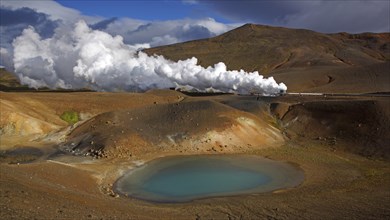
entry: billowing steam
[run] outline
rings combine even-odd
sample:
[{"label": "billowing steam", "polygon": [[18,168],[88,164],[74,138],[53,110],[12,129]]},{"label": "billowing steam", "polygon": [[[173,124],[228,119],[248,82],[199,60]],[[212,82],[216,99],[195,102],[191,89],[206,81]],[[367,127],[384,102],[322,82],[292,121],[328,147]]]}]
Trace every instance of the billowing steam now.
[{"label": "billowing steam", "polygon": [[58,28],[52,38],[42,39],[32,27],[24,30],[21,36],[17,37],[13,42],[14,52],[14,67],[22,82],[32,87],[66,88],[71,89],[88,88],[101,91],[143,91],[155,88],[162,88],[179,87],[201,91],[236,92],[242,94],[247,94],[252,92],[264,94],[275,94],[288,89],[283,83],[277,84],[273,78],[264,78],[256,72],[228,71],[224,63],[218,63],[212,67],[204,68],[197,64],[196,58],[175,62],[168,60],[161,56],[149,56],[142,52],[137,51],[137,45],[133,46],[124,44],[122,36],[112,36],[104,32],[90,29],[85,22],[81,21],[76,24],[74,29]]}]

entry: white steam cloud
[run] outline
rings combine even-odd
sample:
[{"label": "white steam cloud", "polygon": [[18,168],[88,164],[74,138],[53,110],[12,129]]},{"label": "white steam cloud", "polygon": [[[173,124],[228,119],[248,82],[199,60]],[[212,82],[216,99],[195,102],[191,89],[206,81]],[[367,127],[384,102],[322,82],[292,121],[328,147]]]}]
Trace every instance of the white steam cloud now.
[{"label": "white steam cloud", "polygon": [[87,88],[102,91],[144,91],[149,89],[160,88],[180,87],[202,91],[209,91],[234,92],[242,94],[257,93],[268,95],[276,94],[287,89],[284,83],[277,84],[273,78],[263,78],[258,72],[228,71],[224,63],[218,63],[212,67],[204,68],[197,64],[197,59],[193,58],[176,62],[168,60],[161,56],[149,56],[142,52],[137,51],[138,47],[124,44],[121,36],[112,36],[104,32],[90,29],[85,22],[81,21],[75,24],[73,31],[64,27],[57,29],[52,38],[42,39],[32,27],[24,30],[22,34],[13,41],[14,53],[14,68],[22,83],[35,88],[41,87],[74,89]]}]

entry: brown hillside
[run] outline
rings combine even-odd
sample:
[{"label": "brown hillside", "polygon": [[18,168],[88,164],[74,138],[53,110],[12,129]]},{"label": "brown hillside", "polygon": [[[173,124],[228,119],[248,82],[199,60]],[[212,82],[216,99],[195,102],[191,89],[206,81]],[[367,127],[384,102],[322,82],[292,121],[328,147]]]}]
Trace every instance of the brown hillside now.
[{"label": "brown hillside", "polygon": [[[337,34],[324,34],[302,29],[294,29],[248,24],[213,38],[153,48],[144,51],[149,54],[164,55],[167,59],[177,60],[189,58],[194,56],[198,58],[199,64],[206,67],[219,62],[225,62],[229,69],[243,69],[247,71],[259,71],[265,75],[273,75],[277,80],[281,80],[286,83],[290,91],[313,91],[317,87],[328,84],[329,74],[352,67],[357,68],[372,65],[383,64],[377,75],[381,76],[373,81],[382,81],[388,79],[389,65],[383,63],[390,61],[390,33],[372,34],[374,33],[354,34],[341,33]],[[372,85],[366,85],[358,89],[354,89],[350,92],[366,92],[390,90],[388,87],[378,89]],[[371,77],[372,82],[372,74],[360,74],[360,80],[365,81]],[[340,88],[329,87],[325,92],[339,92]],[[338,83],[341,87],[354,81]]]},{"label": "brown hillside", "polygon": [[390,140],[390,101],[386,98],[378,98],[374,99],[368,98],[362,98],[358,99],[343,99],[312,100],[302,103],[287,103],[283,101],[280,103],[272,103],[271,110],[275,116],[279,118],[284,132],[290,139],[300,142],[305,139],[307,145],[315,143],[316,145],[320,144],[334,150],[343,150],[366,156],[386,159],[390,159],[390,149],[387,147]]},{"label": "brown hillside", "polygon": [[190,97],[189,100],[178,103],[160,104],[129,110],[107,112],[92,118],[72,131],[62,149],[81,155],[105,156],[112,157],[130,157],[148,154],[177,152],[198,153],[243,151],[249,149],[259,149],[274,146],[280,146],[284,141],[279,131],[265,120],[252,114],[246,113],[214,101],[204,100],[199,100]]},{"label": "brown hillside", "polygon": [[13,74],[9,72],[3,68],[0,68],[0,88],[17,87],[21,86],[20,85],[20,82],[18,78]]}]

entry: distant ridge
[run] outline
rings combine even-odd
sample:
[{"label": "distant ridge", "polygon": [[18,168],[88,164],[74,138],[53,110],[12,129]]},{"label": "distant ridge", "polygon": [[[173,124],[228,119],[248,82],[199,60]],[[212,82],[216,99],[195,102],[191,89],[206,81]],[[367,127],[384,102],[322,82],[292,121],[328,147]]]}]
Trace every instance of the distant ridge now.
[{"label": "distant ridge", "polygon": [[4,68],[0,68],[0,91],[4,91],[10,89],[8,88],[19,89],[25,89],[28,87],[23,87],[20,83],[20,82],[19,78]]},{"label": "distant ridge", "polygon": [[[144,51],[150,55],[157,54],[175,61],[192,57],[197,57],[200,65],[207,67],[219,62],[224,62],[229,69],[243,69],[247,71],[258,71],[266,76],[271,75],[289,85],[289,90],[298,91],[354,92],[377,92],[390,91],[388,84],[390,68],[386,63],[390,62],[390,33],[373,33],[351,34],[345,33],[325,34],[303,29],[293,29],[251,24],[247,24],[213,38],[199,40],[147,49]],[[349,81],[344,79],[340,81],[340,76],[344,70],[348,73],[349,68],[353,68],[362,82],[355,79]],[[367,66],[374,66],[375,72],[360,75],[358,71],[367,71]],[[377,77],[379,82],[369,85],[362,85],[366,80],[367,76],[371,83],[376,80],[371,77]],[[355,88],[349,87],[348,91],[342,88],[344,84],[357,83]],[[347,74],[343,78],[354,77]],[[327,86],[330,82],[333,86]],[[330,76],[333,80],[329,81]]]},{"label": "distant ridge", "polygon": [[199,59],[201,65],[208,66],[220,61],[224,62],[232,69],[243,69],[249,71],[258,70],[266,74],[280,68],[315,66],[332,66],[363,65],[372,64],[385,61],[390,59],[390,33],[373,34],[375,33],[353,34],[342,33],[336,34],[325,34],[303,29],[291,29],[279,27],[274,27],[262,25],[247,24],[216,37],[159,47],[144,50],[149,54],[162,54],[169,59],[176,60],[188,58],[195,56]]}]

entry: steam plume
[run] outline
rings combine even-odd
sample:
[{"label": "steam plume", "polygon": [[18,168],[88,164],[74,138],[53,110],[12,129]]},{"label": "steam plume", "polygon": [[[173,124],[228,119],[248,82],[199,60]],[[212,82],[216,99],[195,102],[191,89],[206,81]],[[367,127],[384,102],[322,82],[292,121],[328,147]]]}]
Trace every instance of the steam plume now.
[{"label": "steam plume", "polygon": [[104,32],[90,29],[84,21],[78,21],[72,31],[65,27],[58,28],[52,38],[42,39],[32,27],[25,29],[21,35],[13,41],[14,53],[14,68],[22,83],[35,88],[41,87],[74,89],[87,88],[102,91],[143,91],[155,88],[181,87],[202,91],[209,91],[236,92],[242,94],[247,94],[253,92],[271,95],[288,89],[283,83],[277,84],[273,78],[263,78],[258,72],[228,71],[225,64],[221,62],[212,67],[204,68],[197,64],[197,59],[193,58],[176,62],[168,60],[161,56],[149,56],[142,52],[137,51],[138,46],[127,45],[123,43],[123,39],[120,35],[114,37]]}]

